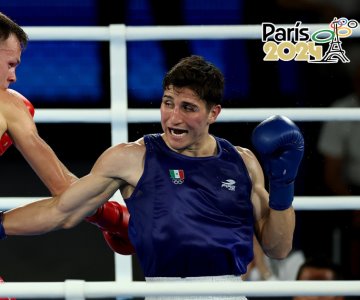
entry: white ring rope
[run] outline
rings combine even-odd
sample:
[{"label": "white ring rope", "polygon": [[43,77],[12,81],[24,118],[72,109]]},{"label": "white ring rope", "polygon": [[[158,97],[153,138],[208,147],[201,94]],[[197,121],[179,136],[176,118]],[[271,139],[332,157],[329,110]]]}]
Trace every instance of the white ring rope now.
[{"label": "white ring rope", "polygon": [[[360,121],[360,108],[336,108],[333,107],[329,108],[242,108],[235,109],[223,108],[217,122],[240,122],[261,121],[272,115],[284,115],[295,121]],[[39,123],[59,123],[63,122],[100,123],[108,123],[112,121],[111,109],[37,109],[35,113],[35,121]],[[160,121],[160,109],[128,109],[125,113],[118,117],[125,117],[128,123],[151,123]]]},{"label": "white ring rope", "polygon": [[[295,210],[353,210],[360,209],[360,196],[295,196],[293,203]],[[0,209],[5,210],[11,209],[15,207],[22,206],[47,197],[48,196],[40,197],[0,197]]]},{"label": "white ring rope", "polygon": [[47,282],[5,283],[0,285],[0,297],[33,298],[63,298],[71,300],[78,300],[88,298],[106,298],[119,296],[123,297],[164,296],[232,296],[236,295],[251,296],[280,296],[284,297],[288,296],[301,295],[307,296],[314,295],[332,295],[353,296],[360,295],[360,281],[265,281],[243,282],[159,282],[152,283],[142,282],[87,282],[80,280],[67,280],[64,282]]},{"label": "white ring rope", "polygon": [[[160,114],[158,109],[128,109],[127,103],[126,80],[127,76],[126,63],[126,41],[175,40],[206,39],[261,39],[261,25],[184,26],[135,26],[111,25],[107,27],[23,27],[28,34],[31,41],[54,41],[58,40],[67,41],[109,41],[110,45],[111,79],[111,109],[37,109],[35,115],[35,122],[56,123],[67,122],[108,123],[112,124],[112,144],[127,141],[128,137],[128,123],[160,122]],[[360,281],[306,282],[246,282],[238,283],[230,282],[158,283],[132,282],[130,257],[116,255],[120,259],[116,265],[115,271],[116,282],[90,282],[68,280],[61,283],[46,282],[40,283],[5,283],[0,285],[0,297],[35,298],[62,298],[74,300],[79,300],[87,298],[105,298],[119,296],[127,297],[155,295],[218,295],[275,296],[311,295],[342,295],[347,296],[360,295]],[[347,120],[360,121],[360,109],[348,108],[260,108],[228,109],[224,108],[219,118],[219,122],[230,122],[261,121],[270,115],[279,114],[285,115],[296,121],[326,121],[330,120],[343,121]],[[295,197],[294,206],[296,210],[303,210],[360,209],[360,197],[333,197]],[[1,197],[0,206],[4,209],[10,209],[39,199],[42,197]],[[310,29],[311,33],[321,29],[328,28],[328,24],[302,24]],[[353,30],[351,37],[360,37],[360,27]],[[275,24],[282,27],[293,27],[293,24]],[[119,118],[115,119],[118,112]]]},{"label": "white ring rope", "polygon": [[[210,39],[260,39],[262,31],[261,25],[187,25],[183,26],[126,26],[125,33],[125,37],[127,41],[171,40]],[[75,26],[45,27],[25,26],[23,27],[32,41],[47,40],[65,40],[88,41],[109,41],[111,38],[109,27],[96,27],[98,26],[89,27]],[[330,24],[302,24],[301,27],[309,27],[310,33],[323,29],[327,29]],[[351,37],[360,37],[360,28],[358,27],[353,30]],[[293,24],[275,24],[276,26],[286,28],[295,26]]]}]

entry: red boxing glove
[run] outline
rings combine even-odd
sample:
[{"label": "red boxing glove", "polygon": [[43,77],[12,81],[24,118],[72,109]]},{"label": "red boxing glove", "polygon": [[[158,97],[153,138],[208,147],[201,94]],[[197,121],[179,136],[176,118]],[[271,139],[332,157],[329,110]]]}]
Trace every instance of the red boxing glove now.
[{"label": "red boxing glove", "polygon": [[[0,142],[0,156],[4,154],[7,149],[13,144],[12,140],[6,131],[1,137]],[[29,101],[22,95],[16,91],[11,89],[7,89],[7,91],[16,96],[22,99],[24,103],[27,107],[32,117],[33,117],[35,112],[34,109],[34,108],[30,101]]]},{"label": "red boxing glove", "polygon": [[111,249],[116,252],[123,255],[130,255],[135,253],[135,250],[129,239],[128,234],[128,224],[130,215],[126,207],[122,205],[115,201],[109,201],[99,207],[93,216],[85,218],[86,221],[95,225],[101,229],[103,233],[105,239]]},{"label": "red boxing glove", "polygon": [[133,246],[128,238],[129,237],[125,238],[117,234],[112,233],[108,231],[103,231],[103,235],[105,240],[110,248],[115,252],[124,255],[131,255],[135,253],[136,252]]},{"label": "red boxing glove", "polygon": [[[0,298],[0,300],[16,300],[16,298]],[[0,284],[4,282],[4,281],[0,276]]]}]

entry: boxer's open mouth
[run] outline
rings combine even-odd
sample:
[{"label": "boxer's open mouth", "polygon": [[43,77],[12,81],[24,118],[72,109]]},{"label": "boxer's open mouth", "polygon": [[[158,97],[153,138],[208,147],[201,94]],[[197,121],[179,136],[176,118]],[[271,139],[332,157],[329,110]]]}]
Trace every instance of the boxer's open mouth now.
[{"label": "boxer's open mouth", "polygon": [[169,128],[169,133],[170,131],[171,135],[178,137],[181,137],[187,134],[189,132],[186,130],[173,128]]}]

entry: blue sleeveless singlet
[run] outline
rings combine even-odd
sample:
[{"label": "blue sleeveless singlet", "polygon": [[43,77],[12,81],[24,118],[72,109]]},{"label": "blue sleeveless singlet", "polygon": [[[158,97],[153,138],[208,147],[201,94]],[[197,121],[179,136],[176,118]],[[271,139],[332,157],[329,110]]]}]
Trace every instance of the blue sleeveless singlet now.
[{"label": "blue sleeveless singlet", "polygon": [[132,195],[125,201],[130,213],[129,232],[130,239],[136,250],[145,277],[186,277],[232,275],[245,274],[249,262],[253,259],[253,209],[250,197],[252,185],[247,170],[241,157],[235,148],[228,141],[216,137],[218,152],[217,156],[205,157],[189,157],[172,151],[165,143],[160,134],[144,135],[146,151],[144,171]]}]

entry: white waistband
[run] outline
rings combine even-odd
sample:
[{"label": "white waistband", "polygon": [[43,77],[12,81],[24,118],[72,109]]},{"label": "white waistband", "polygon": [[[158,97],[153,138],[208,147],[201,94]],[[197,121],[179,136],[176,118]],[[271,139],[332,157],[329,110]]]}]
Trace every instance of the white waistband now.
[{"label": "white waistband", "polygon": [[[241,282],[242,280],[240,276],[228,275],[224,275],[222,276],[211,276],[191,277],[187,277],[183,278],[179,277],[147,277],[145,278],[147,282],[172,282],[177,281],[182,282],[186,281],[190,282],[199,281],[209,281],[213,282],[218,281],[227,281],[232,282],[236,281]],[[181,296],[176,295],[172,296],[150,296],[145,298],[145,300],[247,300],[247,298],[243,296]]]},{"label": "white waistband", "polygon": [[222,275],[220,276],[209,276],[189,277],[147,277],[145,278],[147,282],[158,281],[156,282],[167,281],[242,281],[242,280],[241,276],[229,275]]}]

